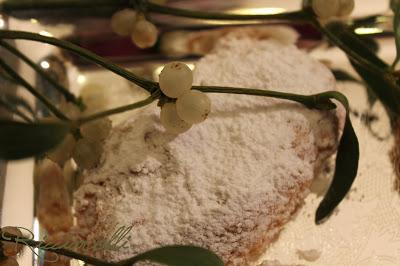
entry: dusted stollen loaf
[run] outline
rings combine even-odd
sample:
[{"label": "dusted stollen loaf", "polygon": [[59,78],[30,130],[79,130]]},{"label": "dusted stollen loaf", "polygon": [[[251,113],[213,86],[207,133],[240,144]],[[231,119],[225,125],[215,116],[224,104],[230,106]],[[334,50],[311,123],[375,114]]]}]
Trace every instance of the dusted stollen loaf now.
[{"label": "dusted stollen loaf", "polygon": [[[206,121],[193,127],[186,133],[179,135],[167,134],[160,124],[159,109],[155,104],[150,106],[131,119],[116,127],[105,144],[105,152],[98,167],[86,173],[85,182],[75,195],[77,205],[76,212],[81,237],[89,241],[107,238],[120,226],[132,226],[126,248],[116,252],[109,251],[92,254],[112,261],[116,261],[159,246],[174,244],[190,244],[205,247],[217,253],[227,265],[252,265],[278,236],[285,223],[289,221],[308,193],[311,182],[320,163],[336,150],[344,108],[333,111],[318,111],[308,109],[296,103],[262,97],[225,94],[209,94],[212,101],[212,112]],[[271,40],[262,41],[228,36],[221,40],[213,52],[199,61],[194,74],[196,84],[230,86],[276,90],[304,94],[312,94],[335,89],[335,79],[327,68],[293,46],[279,43]]]}]

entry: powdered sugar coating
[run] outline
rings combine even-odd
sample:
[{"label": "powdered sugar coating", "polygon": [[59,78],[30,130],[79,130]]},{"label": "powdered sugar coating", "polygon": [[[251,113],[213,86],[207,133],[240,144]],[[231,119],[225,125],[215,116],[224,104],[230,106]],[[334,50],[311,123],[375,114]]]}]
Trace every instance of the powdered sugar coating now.
[{"label": "powdered sugar coating", "polygon": [[[99,167],[87,173],[85,183],[76,194],[78,220],[82,235],[89,241],[109,236],[120,225],[133,226],[130,236],[129,247],[118,252],[107,252],[95,254],[110,260],[119,260],[149,249],[170,244],[192,244],[209,248],[221,256],[228,265],[248,265],[274,239],[307,194],[315,169],[321,159],[333,151],[337,143],[337,123],[332,113],[309,110],[296,103],[254,96],[211,94],[212,111],[208,119],[185,133],[177,136],[165,133],[159,121],[159,111],[155,105],[146,108],[142,113],[114,129],[105,146],[105,153]],[[326,68],[292,46],[283,46],[273,41],[262,41],[230,39],[224,39],[213,53],[200,60],[195,71],[195,84],[233,86],[277,90],[305,94],[312,94],[336,88],[333,77]]]}]

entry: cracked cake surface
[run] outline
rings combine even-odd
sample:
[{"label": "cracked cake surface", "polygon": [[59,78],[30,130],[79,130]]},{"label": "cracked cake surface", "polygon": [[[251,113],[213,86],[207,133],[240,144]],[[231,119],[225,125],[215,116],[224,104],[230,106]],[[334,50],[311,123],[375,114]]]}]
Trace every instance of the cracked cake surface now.
[{"label": "cracked cake surface", "polygon": [[[166,134],[160,123],[159,108],[154,104],[149,106],[127,121],[115,127],[105,144],[105,151],[98,167],[85,173],[85,182],[75,194],[79,236],[88,241],[107,238],[120,226],[132,226],[125,247],[117,251],[103,251],[90,254],[112,261],[120,260],[156,247],[175,244],[189,244],[208,248],[220,256],[227,265],[252,265],[278,236],[284,225],[302,203],[309,191],[309,187],[320,164],[335,151],[343,118],[343,107],[333,111],[317,111],[289,101],[247,95],[211,94],[212,112],[205,122],[195,125],[186,133],[179,135]],[[334,78],[328,69],[292,45],[284,45],[270,40],[260,41],[243,38],[232,38],[228,36],[219,42],[213,52],[199,61],[194,72],[195,84],[265,89],[304,94],[312,94],[335,89]]]}]

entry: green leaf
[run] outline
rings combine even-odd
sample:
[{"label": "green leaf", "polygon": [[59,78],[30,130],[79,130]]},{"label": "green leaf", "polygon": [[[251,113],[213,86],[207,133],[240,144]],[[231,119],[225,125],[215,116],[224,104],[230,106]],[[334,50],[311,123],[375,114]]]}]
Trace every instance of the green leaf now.
[{"label": "green leaf", "polygon": [[356,63],[353,60],[349,59],[351,64],[356,71],[362,78],[365,83],[364,85],[367,93],[368,99],[368,101],[371,107],[378,99],[378,98],[374,91],[377,90],[381,90],[381,87],[377,88],[375,84],[376,84],[372,79],[370,80],[371,77],[367,74],[365,72],[364,68],[360,66]]},{"label": "green leaf", "polygon": [[392,0],[391,3],[391,7],[394,13],[394,16],[393,23],[396,47],[397,52],[395,60],[392,66],[394,69],[400,60],[400,7],[400,1],[394,1]]},{"label": "green leaf", "polygon": [[395,114],[400,114],[400,92],[398,87],[394,85],[393,81],[390,80],[388,76],[383,76],[371,71],[363,66],[356,63],[351,60],[352,65],[357,72],[363,79],[372,92],[373,93],[368,93],[369,98],[373,100],[376,97],[383,103],[390,113]]},{"label": "green leaf", "polygon": [[316,98],[317,97],[316,103],[313,103],[315,104],[311,107],[320,110],[332,110],[337,108],[336,104],[329,99],[330,98],[324,97],[319,97],[317,94]]},{"label": "green leaf", "polygon": [[[356,34],[354,31],[354,35],[355,33],[357,37],[358,38],[363,42],[364,46],[370,50],[372,52],[376,54],[379,52],[380,48],[379,43],[373,37],[366,35],[362,35]],[[329,41],[328,43],[330,48],[336,47],[335,43],[332,43],[334,42],[327,40]],[[355,30],[354,25],[352,25],[351,29],[354,30]]]},{"label": "green leaf", "polygon": [[353,183],[357,175],[359,160],[359,143],[351,122],[349,115],[349,106],[347,98],[342,94],[338,92],[327,92],[320,95],[326,97],[335,99],[341,102],[345,106],[347,113],[343,134],[340,141],[337,153],[335,171],[334,176],[329,188],[317,210],[315,220],[317,224],[322,223],[334,210],[345,197],[350,190]]},{"label": "green leaf", "polygon": [[363,79],[368,86],[378,98],[386,107],[392,113],[396,114],[400,113],[400,88],[396,85],[396,81],[391,79],[391,76],[383,74],[389,69],[389,66],[383,61],[364,43],[362,38],[361,38],[348,28],[345,24],[338,22],[335,22],[328,24],[326,29],[337,38],[345,45],[350,48],[362,57],[377,67],[383,70],[380,74],[364,65],[361,65],[349,58],[356,71]]},{"label": "green leaf", "polygon": [[355,35],[363,42],[365,46],[369,48],[369,50],[376,54],[379,52],[380,48],[379,44],[376,39],[367,35]]},{"label": "green leaf", "polygon": [[341,81],[348,81],[355,82],[359,83],[360,81],[347,72],[344,71],[339,69],[333,69],[331,70],[333,74],[336,79],[336,80]]},{"label": "green leaf", "polygon": [[117,264],[120,265],[131,265],[138,262],[143,261],[150,261],[168,265],[169,266],[223,266],[224,264],[220,258],[216,255],[210,251],[206,249],[198,247],[192,246],[167,246],[148,251],[125,261]]},{"label": "green leaf", "polygon": [[347,25],[340,22],[332,22],[326,25],[326,30],[332,34],[338,39],[342,42],[348,47],[350,48],[363,58],[378,67],[382,69],[386,69],[389,67],[384,61],[380,59],[370,47],[370,44],[366,44],[365,41],[352,31]]},{"label": "green leaf", "polygon": [[27,124],[8,120],[0,120],[0,159],[13,160],[26,158],[38,155],[40,155],[54,147],[63,140],[66,134],[70,131],[70,127],[68,124],[60,123]]},{"label": "green leaf", "polygon": [[347,115],[343,134],[338,148],[335,172],[332,182],[327,192],[319,206],[316,213],[316,223],[319,224],[323,222],[333,211],[345,197],[350,190],[353,183],[357,175],[359,156],[359,145],[358,140],[350,120],[349,115]]}]

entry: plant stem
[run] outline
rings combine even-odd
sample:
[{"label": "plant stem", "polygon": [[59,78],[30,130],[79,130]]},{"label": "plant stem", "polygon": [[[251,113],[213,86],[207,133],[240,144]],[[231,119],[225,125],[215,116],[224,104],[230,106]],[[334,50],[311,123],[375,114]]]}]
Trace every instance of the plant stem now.
[{"label": "plant stem", "polygon": [[[250,15],[242,14],[235,14],[212,12],[197,11],[193,10],[188,10],[160,5],[147,1],[146,5],[147,11],[160,14],[171,15],[180,17],[216,20],[275,20],[298,21],[304,21],[308,19],[302,11],[273,14],[248,14]],[[17,1],[6,1],[1,4],[2,7],[5,12],[33,10],[75,9],[80,8],[85,9],[105,7],[116,9],[128,7],[134,8],[133,4],[134,2],[130,0],[101,0],[93,1],[71,0],[60,0],[56,1],[52,0],[43,0],[34,2],[30,0],[28,1],[21,0]],[[141,1],[137,1],[138,5]]]},{"label": "plant stem", "polygon": [[125,112],[140,108],[150,104],[160,97],[161,93],[160,91],[157,91],[149,97],[144,100],[131,104],[112,109],[102,112],[97,113],[84,118],[78,120],[78,125],[81,125],[89,122],[95,120]]},{"label": "plant stem", "polygon": [[381,75],[389,73],[385,70],[378,67],[371,63],[367,60],[362,57],[349,47],[343,42],[333,34],[324,27],[323,27],[315,16],[310,15],[310,23],[323,34],[333,43],[346,53],[347,55],[357,63],[363,66],[370,71],[374,73],[378,73]]},{"label": "plant stem", "polygon": [[16,84],[16,81],[14,80],[10,77],[4,73],[3,74],[0,70],[0,78],[10,83],[15,84]]},{"label": "plant stem", "polygon": [[302,104],[308,107],[316,106],[317,101],[317,97],[314,95],[309,96],[287,93],[280,92],[265,90],[254,89],[242,88],[223,87],[213,86],[193,86],[193,89],[201,91],[207,93],[221,93],[238,94],[258,96],[269,97],[288,100],[294,101]]},{"label": "plant stem", "polygon": [[33,122],[33,120],[27,116],[16,107],[18,106],[16,106],[11,103],[4,101],[0,97],[0,106],[2,106],[12,114],[14,114],[18,116],[26,122],[31,123]]},{"label": "plant stem", "polygon": [[[58,249],[54,249],[48,250],[54,253],[83,261],[89,264],[90,264],[98,266],[110,266],[115,265],[115,263],[111,263],[89,256],[84,255],[73,251],[62,248],[56,248]],[[48,247],[53,246],[49,243],[47,243],[40,241],[36,241],[29,239],[19,237],[11,234],[5,233],[4,234],[0,234],[0,238],[3,242],[4,241],[21,244],[34,248],[42,249],[46,250],[45,247]]]},{"label": "plant stem", "polygon": [[400,61],[400,55],[398,52],[396,56],[396,57],[392,65],[391,64],[391,68],[390,68],[393,73],[396,69],[396,67]]},{"label": "plant stem", "polygon": [[70,120],[60,111],[44,96],[39,92],[23,78],[8,65],[4,60],[0,59],[0,67],[4,69],[8,74],[13,79],[19,84],[26,88],[29,92],[39,99],[44,105],[48,107],[51,112],[57,117],[62,120]]},{"label": "plant stem", "polygon": [[0,39],[19,39],[35,41],[49,44],[65,49],[74,53],[109,70],[114,73],[136,84],[146,90],[152,93],[157,90],[157,86],[154,82],[144,79],[123,68],[122,68],[107,60],[87,50],[69,42],[50,37],[45,36],[38,34],[27,32],[20,31],[16,31],[0,30]]},{"label": "plant stem", "polygon": [[[334,103],[327,101],[331,98],[339,98],[341,94],[335,91],[312,95],[303,95],[287,93],[266,90],[239,88],[210,86],[193,86],[192,89],[198,90],[207,93],[218,93],[237,94],[259,96],[288,100],[300,103],[309,108],[323,109],[326,110],[335,109]],[[162,94],[160,90],[158,90],[153,95],[142,101],[94,114],[90,116],[78,120],[78,126],[89,122],[95,120],[140,108],[147,105],[160,98]]]},{"label": "plant stem", "polygon": [[63,94],[66,100],[73,103],[78,106],[80,106],[79,102],[76,98],[71,92],[56,81],[42,69],[29,58],[27,56],[11,45],[4,41],[0,40],[0,45],[16,56],[23,60],[24,62],[30,66],[56,89],[61,93]]}]

